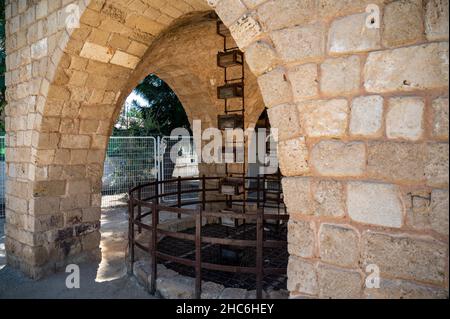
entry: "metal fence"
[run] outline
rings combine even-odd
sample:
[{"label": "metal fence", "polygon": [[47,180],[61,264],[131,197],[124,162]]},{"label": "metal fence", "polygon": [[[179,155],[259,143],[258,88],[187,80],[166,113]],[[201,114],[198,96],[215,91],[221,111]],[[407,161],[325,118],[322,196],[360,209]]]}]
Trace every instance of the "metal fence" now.
[{"label": "metal fence", "polygon": [[[193,144],[193,137],[181,137],[177,138],[165,137],[111,137],[108,148],[104,168],[102,194],[102,208],[122,206],[127,205],[127,193],[129,189],[157,178],[160,180],[171,180],[179,176],[184,177],[198,177],[198,163]],[[168,183],[159,191],[168,193],[177,189],[177,183]],[[198,188],[198,182],[193,182],[188,185],[183,185],[182,190]],[[176,200],[176,196],[168,196],[163,199],[169,201]],[[154,194],[142,194],[143,198]],[[171,155],[172,149],[176,154]],[[152,192],[148,188],[146,192]]]},{"label": "metal fence", "polygon": [[102,207],[112,207],[126,205],[127,201],[127,191],[131,188],[155,178],[158,176],[157,142],[155,137],[111,137],[109,143],[104,168],[102,194]]},{"label": "metal fence", "polygon": [[4,136],[0,136],[0,218],[4,218],[5,216],[5,185],[6,174],[5,153],[5,138]]}]

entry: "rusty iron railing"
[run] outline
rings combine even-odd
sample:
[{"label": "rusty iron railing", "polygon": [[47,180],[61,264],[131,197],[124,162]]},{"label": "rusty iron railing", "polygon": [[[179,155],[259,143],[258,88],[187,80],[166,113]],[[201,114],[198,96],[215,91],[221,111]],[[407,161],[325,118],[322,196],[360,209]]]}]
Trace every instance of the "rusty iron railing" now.
[{"label": "rusty iron railing", "polygon": [[[201,181],[199,190],[182,190],[182,182],[191,182],[194,178],[180,178],[169,181],[154,181],[134,188],[129,191],[129,254],[132,270],[135,259],[135,247],[148,252],[151,257],[151,275],[150,292],[154,294],[156,290],[157,268],[158,260],[168,261],[195,268],[195,298],[200,300],[202,289],[202,269],[234,273],[246,273],[255,274],[257,299],[261,299],[263,295],[263,280],[265,275],[280,274],[286,274],[286,268],[264,268],[264,248],[287,248],[287,241],[275,240],[265,240],[264,231],[265,220],[288,221],[290,217],[286,214],[265,214],[260,195],[255,199],[247,198],[246,200],[257,204],[258,208],[255,213],[247,212],[243,213],[207,211],[205,206],[209,203],[225,203],[230,199],[207,199],[207,193],[219,193],[219,187],[207,188],[207,181],[215,181],[219,183],[220,177],[203,177],[195,179]],[[215,218],[223,218],[238,219],[256,223],[256,240],[248,240],[210,237],[202,236],[203,219],[208,217]],[[202,261],[202,244],[210,244],[246,248],[250,247],[256,249],[256,260],[255,267],[249,267],[215,264]],[[158,240],[159,236],[163,236],[195,242],[195,260],[188,259],[171,255],[158,251]],[[195,234],[191,234],[158,229],[161,211],[175,215],[179,218],[183,215],[188,215],[195,219]],[[151,231],[151,239],[149,243],[145,244],[138,242],[135,237],[136,226],[139,233],[143,230]],[[160,192],[162,183],[176,183],[178,190],[174,192],[165,194]],[[247,192],[254,191],[261,192],[261,182],[259,177],[247,177],[246,180],[257,180],[257,188],[246,188]],[[182,200],[182,195],[194,192],[199,192],[199,200]],[[168,204],[160,203],[163,197],[177,195],[177,202]],[[142,198],[143,188],[151,188],[153,195],[147,198]],[[146,223],[142,220],[151,215],[152,225]],[[233,199],[233,203],[242,203],[243,199]],[[198,208],[183,208],[187,206],[195,206]],[[144,213],[143,208],[150,209]]]}]

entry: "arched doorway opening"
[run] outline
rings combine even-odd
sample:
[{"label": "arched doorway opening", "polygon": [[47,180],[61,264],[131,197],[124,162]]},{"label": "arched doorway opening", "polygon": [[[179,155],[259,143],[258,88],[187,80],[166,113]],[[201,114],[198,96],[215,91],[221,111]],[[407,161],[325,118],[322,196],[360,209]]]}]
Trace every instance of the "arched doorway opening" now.
[{"label": "arched doorway opening", "polygon": [[[133,75],[131,83],[144,83],[149,77],[145,77],[149,70],[158,76],[170,86],[186,112],[186,116],[191,123],[195,119],[200,120],[203,128],[217,125],[217,116],[220,112],[221,102],[217,100],[215,92],[221,75],[217,70],[215,58],[218,48],[217,43],[218,39],[215,33],[216,20],[208,14],[191,17],[180,27],[173,29],[155,42],[152,50],[147,53]],[[146,159],[145,150],[148,146],[142,146],[135,155],[143,156],[142,161],[139,157],[135,160],[154,167],[145,170],[141,173],[137,170],[132,170],[135,174],[125,182],[127,190],[155,178],[162,180],[168,180],[182,176],[181,172],[183,163],[177,159],[169,169],[169,176],[165,176],[166,170],[163,163],[165,159],[170,162],[170,149],[166,148],[168,152],[160,150],[160,146],[166,141],[162,135],[152,141],[155,145],[153,157],[158,159],[151,162]],[[261,96],[258,90],[255,77],[249,72],[246,78],[248,85],[246,96],[248,108],[246,115],[252,120],[258,117],[264,107]],[[121,131],[121,136],[125,133],[127,126],[145,126],[137,116],[122,118],[116,108],[115,114],[119,116],[119,124],[114,127],[114,131]],[[220,164],[204,164],[197,168],[197,172],[188,177],[198,177],[203,174],[212,177],[221,177],[221,171]],[[171,203],[179,198],[174,193],[177,189],[177,183],[173,181],[158,186],[159,191],[168,193],[167,197],[162,198],[160,202]],[[188,230],[193,220],[189,219],[183,219],[169,214],[162,217],[163,221],[168,223],[181,230]],[[203,34],[203,46],[194,52],[186,53],[185,47],[189,45],[189,40],[197,33]],[[102,238],[102,253],[107,252],[114,254],[114,245],[105,244],[105,238]],[[124,164],[134,161],[119,159],[119,174],[126,174],[127,168]],[[264,288],[285,289],[286,276],[275,287],[269,286]],[[187,189],[199,188],[199,181],[192,180]],[[108,160],[112,157],[108,150],[106,154],[106,162],[105,169],[108,173]],[[119,193],[122,197],[122,203],[126,203],[128,198],[123,193]],[[112,224],[107,215],[102,221],[107,224]],[[128,99],[123,97],[125,93],[118,98],[118,103]],[[186,190],[186,181],[182,181],[181,190]],[[111,265],[104,253],[103,260],[106,264]],[[254,286],[244,286],[239,288],[253,290]],[[287,252],[284,257],[284,269],[287,263]],[[124,92],[128,92],[133,90],[130,84]],[[254,255],[254,251],[250,249],[247,254]],[[254,121],[249,121],[248,127],[252,126]],[[245,282],[247,278],[234,280]],[[181,161],[184,151],[179,155]],[[205,60],[212,62],[206,65]],[[103,275],[103,281],[108,276]],[[227,231],[221,228],[222,233]],[[177,245],[169,245],[177,248]],[[233,254],[232,250],[227,251]],[[127,153],[132,156],[132,152]],[[146,196],[145,191],[142,196]],[[184,194],[181,199],[185,199]]]},{"label": "arched doorway opening", "polygon": [[167,83],[154,74],[150,74],[140,83],[136,87],[127,98],[115,125],[107,147],[102,183],[102,193],[101,242],[102,260],[98,268],[96,281],[101,282],[119,279],[126,274],[126,255],[128,231],[128,214],[127,210],[129,189],[155,179],[170,179],[181,174],[185,176],[198,176],[198,163],[182,163],[181,159],[188,159],[186,155],[174,164],[170,160],[170,154],[166,153],[168,137],[173,129],[180,128],[191,130],[188,118],[179,99]]},{"label": "arched doorway opening", "polygon": [[[199,297],[205,293],[200,286],[202,281],[206,281],[206,286],[215,288],[215,298],[232,291],[241,293],[244,298],[249,295],[251,290],[256,290],[258,298],[262,296],[262,289],[267,289],[269,293],[286,291],[286,271],[288,259],[287,248],[287,215],[285,209],[280,217],[280,208],[282,204],[281,177],[271,183],[278,183],[278,216],[264,213],[270,208],[266,204],[266,183],[271,184],[265,177],[251,177],[244,173],[244,181],[238,194],[232,191],[235,187],[224,183],[229,173],[226,163],[224,172],[222,158],[219,162],[206,163],[202,168],[207,171],[198,177],[199,188],[188,192],[197,193],[189,202],[182,196],[187,193],[182,186],[193,180],[179,177],[170,181],[159,180],[135,187],[130,192],[130,245],[129,256],[131,263],[129,270],[141,277],[141,282],[150,287],[152,293],[158,291],[166,298],[181,297],[172,295],[172,291],[184,291],[185,296],[193,297],[195,288],[195,296]],[[256,120],[264,108],[254,91],[249,90],[249,99],[256,104],[249,103],[249,111],[243,108],[236,111],[253,120],[256,114]],[[218,102],[214,101],[217,112],[209,117],[218,119],[216,131],[222,143],[221,126],[221,111],[217,107]],[[253,128],[256,121],[240,121],[240,129]],[[176,184],[175,193],[165,193],[167,184]],[[243,98],[244,90],[240,94],[230,93],[230,98]],[[165,196],[175,196],[175,201],[171,203],[165,200]],[[163,219],[166,214],[174,216],[178,215],[178,219]],[[235,89],[234,84],[229,84],[226,72],[223,81]],[[250,199],[248,193],[256,191],[256,198]],[[218,99],[228,99],[221,97],[221,86],[217,90]],[[214,89],[219,86],[216,81],[210,81]],[[244,160],[244,167],[248,167],[249,161]],[[238,129],[232,125],[226,129]],[[252,79],[250,75],[249,88],[252,84]],[[219,147],[220,157],[224,155]],[[225,101],[225,113],[227,113],[227,105]],[[243,142],[244,146],[248,146],[249,142]],[[254,280],[255,272],[259,277]],[[257,186],[251,183],[257,180]],[[195,258],[196,267],[192,266]],[[172,289],[165,285],[173,285]],[[266,155],[263,149],[259,150]],[[241,165],[237,162],[232,164]]]}]

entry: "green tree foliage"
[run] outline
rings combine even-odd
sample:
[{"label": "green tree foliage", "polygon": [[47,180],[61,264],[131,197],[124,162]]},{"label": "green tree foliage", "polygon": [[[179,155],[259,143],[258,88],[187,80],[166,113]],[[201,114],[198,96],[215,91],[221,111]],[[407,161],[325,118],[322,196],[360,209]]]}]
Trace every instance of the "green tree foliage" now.
[{"label": "green tree foliage", "polygon": [[139,95],[147,101],[148,105],[142,106],[136,100],[126,115],[127,118],[135,119],[127,123],[128,128],[126,131],[117,129],[114,131],[115,135],[143,136],[160,135],[170,135],[173,129],[181,127],[190,130],[190,125],[187,116],[181,103],[176,95],[168,85],[155,75],[151,74],[142,81],[135,89],[135,93]]},{"label": "green tree foliage", "polygon": [[5,2],[2,0],[0,0],[0,118],[1,116],[0,123],[0,135],[4,132],[3,112],[6,105],[5,94],[5,78],[6,66],[5,62],[6,58],[5,45]]}]

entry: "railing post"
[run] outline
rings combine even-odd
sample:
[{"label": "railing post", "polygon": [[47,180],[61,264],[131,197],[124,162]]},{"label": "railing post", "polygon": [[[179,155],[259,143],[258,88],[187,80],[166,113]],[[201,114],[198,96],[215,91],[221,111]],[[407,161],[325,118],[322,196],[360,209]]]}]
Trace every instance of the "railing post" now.
[{"label": "railing post", "polygon": [[159,220],[158,208],[159,202],[159,182],[158,179],[155,183],[155,196],[152,203],[152,225],[151,248],[151,264],[152,268],[151,272],[151,276],[150,293],[155,294],[156,293],[157,261],[157,228]]},{"label": "railing post", "polygon": [[260,208],[260,176],[258,173],[257,178],[257,208]]},{"label": "railing post", "polygon": [[134,258],[134,208],[133,195],[131,191],[129,194],[129,204],[128,202],[129,210],[129,228],[128,232],[129,250],[129,255],[130,263],[129,274],[133,274]]},{"label": "railing post", "polygon": [[263,283],[264,271],[263,254],[264,228],[264,219],[263,210],[259,209],[257,211],[257,230],[256,265],[257,271],[256,276],[257,286],[256,299],[262,299]]},{"label": "railing post", "polygon": [[206,177],[204,174],[202,177],[202,208],[204,212],[206,209]]},{"label": "railing post", "polygon": [[[142,201],[142,188],[139,188],[138,191],[138,202],[139,200],[138,207],[138,214],[137,218],[139,222],[141,222],[142,210],[141,199]],[[140,235],[142,233],[142,229],[141,225],[138,225],[138,231]]]},{"label": "railing post", "polygon": [[[179,176],[177,180],[177,204],[178,208],[181,208],[181,199],[182,201],[181,194],[181,177]],[[178,214],[178,219],[181,219],[181,214]]]},{"label": "railing post", "polygon": [[195,299],[201,299],[202,285],[202,210],[198,209],[196,216],[196,228],[195,245],[196,249],[195,256],[196,256],[195,261],[195,270],[196,274],[195,287]]}]

